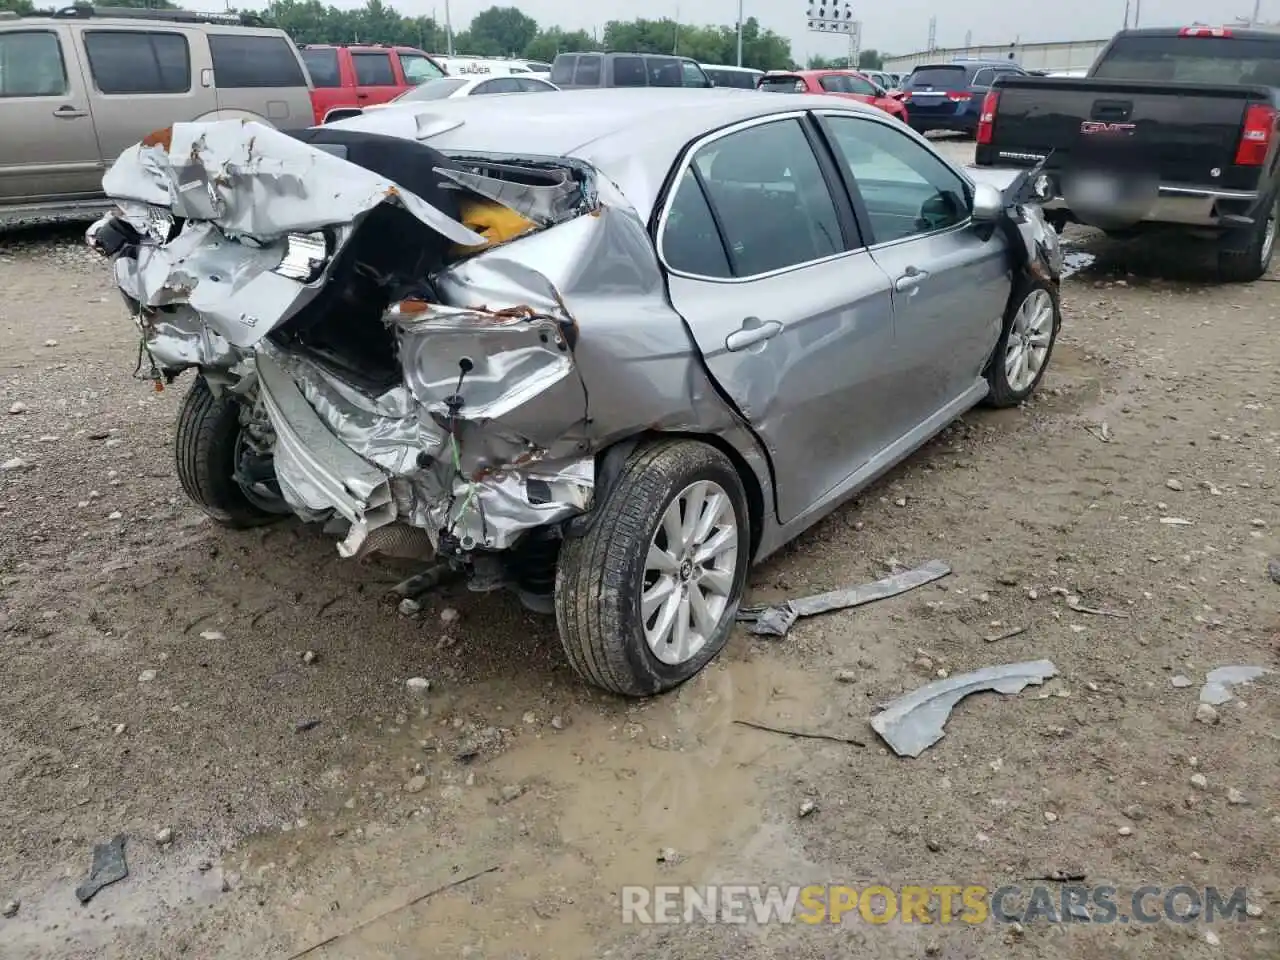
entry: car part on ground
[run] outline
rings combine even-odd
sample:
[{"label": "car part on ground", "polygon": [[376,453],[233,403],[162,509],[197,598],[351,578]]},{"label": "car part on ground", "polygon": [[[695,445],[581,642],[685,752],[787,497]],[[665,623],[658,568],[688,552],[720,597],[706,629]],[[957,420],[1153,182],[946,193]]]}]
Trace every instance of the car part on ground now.
[{"label": "car part on ground", "polygon": [[985,668],[968,673],[954,675],[930,683],[885,705],[882,711],[871,718],[871,726],[898,756],[915,758],[943,737],[947,720],[953,707],[970,694],[983,691],[992,691],[1007,695],[1016,694],[1029,685],[1040,685],[1057,675],[1057,669],[1051,661],[1039,660]]},{"label": "car part on ground", "polygon": [[[184,488],[218,521],[245,526],[287,511],[335,530],[343,557],[362,556],[411,532],[426,536],[435,559],[465,573],[471,590],[514,589],[529,608],[556,613],[568,659],[585,678],[615,692],[639,696],[669,689],[696,673],[726,642],[750,567],[900,460],[988,392],[979,374],[992,355],[1013,276],[1058,279],[1054,235],[1012,185],[970,184],[913,133],[866,108],[810,98],[762,98],[729,91],[606,91],[549,98],[535,117],[506,97],[416,105],[287,136],[257,124],[175,124],[126,151],[104,180],[120,211],[91,227],[88,241],[113,259],[115,276],[141,334],[142,375],[162,386],[193,366],[200,373],[180,414],[178,460]],[[675,232],[702,237],[693,206],[707,183],[729,229],[755,229],[750,182],[769,183],[797,174],[806,204],[835,193],[827,177],[862,175],[875,220],[855,231],[852,209],[836,210],[822,235],[805,228],[794,266],[769,254],[783,222],[731,251],[715,236],[733,286],[673,266]],[[949,363],[925,393],[892,401],[894,422],[857,434],[805,437],[843,419],[831,411],[884,393],[850,369],[881,370],[885,359],[859,341],[811,340],[831,311],[859,313],[881,347],[893,344],[895,317],[921,364]],[[882,141],[942,186],[894,188],[863,146]],[[957,283],[971,307],[939,328],[928,319]],[[942,238],[954,251],[936,280],[912,264]],[[923,236],[874,256],[859,244],[879,230]],[[636,118],[650,118],[658,133],[635,151]],[[796,361],[779,367],[768,342],[777,335]],[[798,280],[816,300],[792,315]],[[826,276],[857,279],[861,301]],[[772,211],[803,226],[812,220],[776,206]],[[538,142],[527,154],[502,146]]]}]

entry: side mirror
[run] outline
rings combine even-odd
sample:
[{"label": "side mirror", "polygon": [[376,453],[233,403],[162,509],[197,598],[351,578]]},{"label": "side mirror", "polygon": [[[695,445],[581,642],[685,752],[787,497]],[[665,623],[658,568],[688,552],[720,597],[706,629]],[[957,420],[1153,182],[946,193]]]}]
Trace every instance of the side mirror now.
[{"label": "side mirror", "polygon": [[972,218],[975,222],[986,223],[995,222],[1003,215],[1005,204],[1003,195],[997,188],[987,183],[977,183],[974,189],[971,213]]}]

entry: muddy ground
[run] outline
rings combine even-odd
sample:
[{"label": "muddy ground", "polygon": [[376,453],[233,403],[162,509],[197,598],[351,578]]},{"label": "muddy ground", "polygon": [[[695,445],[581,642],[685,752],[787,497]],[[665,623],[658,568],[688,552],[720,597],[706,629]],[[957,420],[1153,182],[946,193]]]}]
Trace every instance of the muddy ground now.
[{"label": "muddy ground", "polygon": [[[291,523],[246,533],[218,529],[185,501],[174,475],[169,441],[184,383],[157,395],[132,377],[137,345],[102,265],[78,248],[76,228],[39,228],[0,236],[0,462],[24,461],[0,474],[0,897],[0,956],[290,958],[335,936],[309,958],[942,958],[1277,957],[1280,945],[1280,677],[1243,687],[1213,723],[1197,722],[1197,691],[1207,669],[1234,662],[1280,667],[1280,586],[1267,576],[1268,558],[1280,555],[1280,285],[1212,286],[1193,255],[1159,255],[1082,240],[1094,264],[1065,283],[1065,326],[1041,395],[1023,410],[971,413],[877,486],[753,573],[752,596],[769,600],[875,579],[897,566],[943,558],[956,572],[941,583],[871,607],[802,621],[784,642],[735,635],[721,660],[678,693],[645,703],[624,702],[589,690],[568,669],[550,621],[523,612],[513,597],[446,590],[408,620],[383,595],[406,571],[390,561],[343,562],[320,531]],[[844,926],[623,925],[621,886],[683,883],[1003,885],[1056,870],[1120,887],[1120,902],[1139,885],[1249,887],[1249,917],[1228,923],[871,925],[853,915]],[[867,724],[874,705],[948,671],[1050,657],[1062,676],[1016,696],[976,695],[954,710],[945,738],[914,761],[889,754]],[[94,844],[124,833],[130,875],[81,907],[73,892],[88,870]],[[861,740],[866,746],[784,737],[731,723],[746,720]],[[1123,617],[1070,610],[1065,594]],[[410,692],[410,677],[430,679],[429,692]]]}]

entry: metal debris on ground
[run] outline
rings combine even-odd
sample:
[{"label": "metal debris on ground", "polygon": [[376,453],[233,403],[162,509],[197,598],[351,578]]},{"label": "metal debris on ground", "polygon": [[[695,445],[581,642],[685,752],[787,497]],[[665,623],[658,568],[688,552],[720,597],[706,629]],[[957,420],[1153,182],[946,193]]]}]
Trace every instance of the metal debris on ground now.
[{"label": "metal debris on ground", "polygon": [[737,620],[746,624],[749,633],[759,636],[784,637],[799,618],[855,607],[901,594],[947,576],[953,571],[944,561],[934,560],[912,570],[901,572],[874,582],[784,602],[778,605],[742,608],[738,614]]},{"label": "metal debris on ground", "polygon": [[1066,599],[1068,608],[1075,612],[1092,615],[1116,618],[1121,619],[1129,619],[1128,613],[1107,609],[1090,607],[1080,603],[1080,598],[1075,596],[1070,596]]},{"label": "metal debris on ground", "polygon": [[92,866],[89,874],[75,890],[76,895],[82,904],[89,902],[99,890],[128,876],[128,869],[124,852],[125,838],[124,834],[118,834],[109,841],[94,845]]},{"label": "metal debris on ground", "polygon": [[831,734],[795,730],[747,720],[734,720],[733,724],[798,739],[809,739],[822,740],[861,747],[865,747],[866,743],[858,739]]},{"label": "metal debris on ground", "polygon": [[1223,704],[1233,699],[1234,695],[1229,688],[1236,685],[1251,683],[1256,678],[1275,671],[1265,667],[1241,665],[1234,665],[1216,668],[1208,673],[1206,680],[1200,691],[1199,698],[1201,703],[1215,706]]},{"label": "metal debris on ground", "polygon": [[984,641],[990,643],[1011,639],[1025,633],[1027,628],[1024,625],[1019,627],[1012,628],[999,634],[985,636]]},{"label": "metal debris on ground", "polygon": [[1268,562],[1268,574],[1271,580],[1276,584],[1280,584],[1280,558],[1272,559]]},{"label": "metal debris on ground", "polygon": [[990,667],[932,682],[885,705],[883,711],[870,718],[871,725],[876,732],[899,756],[916,757],[944,736],[944,727],[952,709],[959,701],[973,693],[990,690],[1004,694],[1018,693],[1028,685],[1039,685],[1058,674],[1055,665],[1047,659]]}]

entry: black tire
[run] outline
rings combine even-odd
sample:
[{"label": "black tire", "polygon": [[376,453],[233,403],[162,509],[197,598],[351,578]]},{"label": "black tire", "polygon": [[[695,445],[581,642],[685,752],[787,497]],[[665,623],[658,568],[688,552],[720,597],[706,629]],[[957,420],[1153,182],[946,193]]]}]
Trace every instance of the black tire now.
[{"label": "black tire", "polygon": [[[742,481],[729,459],[714,447],[695,441],[668,439],[641,445],[629,456],[616,483],[596,509],[599,513],[584,534],[568,537],[562,545],[556,576],[555,603],[560,638],[571,666],[585,680],[608,691],[628,696],[649,696],[672,689],[696,675],[721,651],[732,630],[750,566],[750,524]],[[673,665],[658,660],[646,641],[640,603],[648,550],[668,505],[689,485],[700,480],[714,480],[728,495],[736,517],[738,554],[728,602],[715,629],[702,648],[686,662]]]},{"label": "black tire", "polygon": [[[1024,275],[1015,285],[1007,306],[1000,336],[984,373],[989,385],[989,391],[984,403],[988,406],[1000,408],[1015,406],[1024,401],[1034,392],[1049,366],[1061,321],[1059,292],[1056,287],[1045,280]],[[1005,361],[1009,342],[1019,310],[1027,299],[1038,291],[1046,293],[1050,299],[1053,315],[1051,336],[1046,354],[1034,379],[1022,389],[1016,389],[1009,383],[1005,367]]]},{"label": "black tire", "polygon": [[1221,280],[1228,283],[1257,281],[1266,273],[1274,256],[1275,244],[1274,240],[1268,245],[1266,241],[1269,218],[1275,218],[1277,210],[1277,194],[1272,193],[1260,209],[1270,211],[1268,215],[1260,216],[1254,224],[1242,230],[1229,232],[1223,236],[1218,253],[1218,272]]},{"label": "black tire", "polygon": [[246,528],[261,525],[279,519],[280,514],[269,511],[251,501],[234,477],[240,429],[239,404],[229,396],[214,394],[203,376],[197,376],[179,410],[175,440],[175,458],[178,477],[187,496],[217,522],[232,528]]}]

